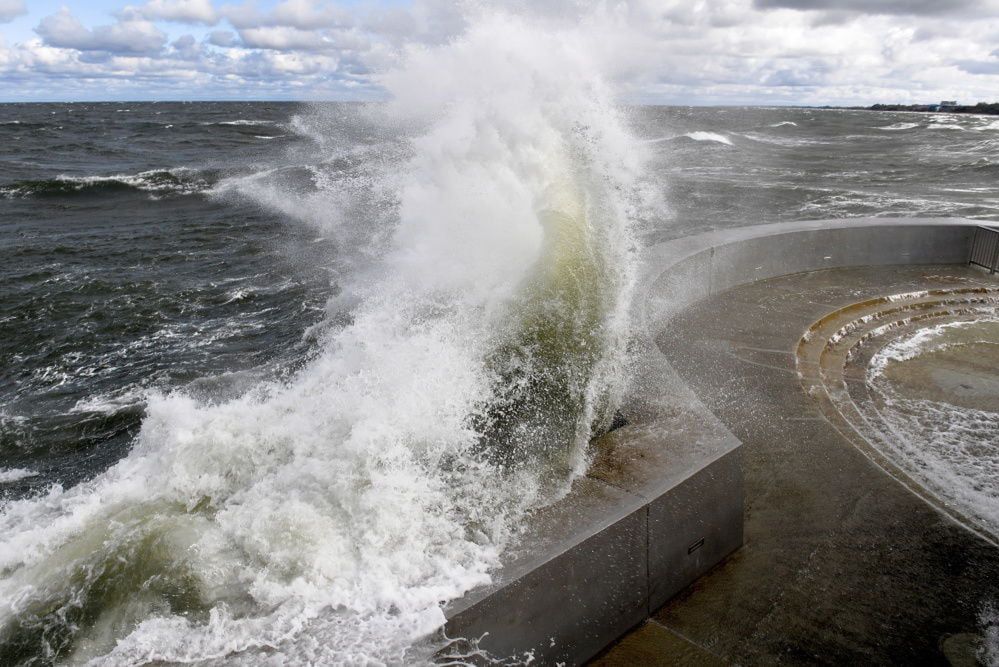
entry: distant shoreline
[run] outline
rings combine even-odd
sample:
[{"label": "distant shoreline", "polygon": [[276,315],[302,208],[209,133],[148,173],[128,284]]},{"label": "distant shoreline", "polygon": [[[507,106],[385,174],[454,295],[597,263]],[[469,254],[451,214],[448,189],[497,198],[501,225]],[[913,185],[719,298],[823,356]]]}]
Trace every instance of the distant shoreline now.
[{"label": "distant shoreline", "polygon": [[958,113],[971,114],[999,115],[999,102],[987,103],[981,102],[974,105],[949,105],[935,104],[913,105],[891,104],[876,104],[869,107],[849,107],[855,109],[878,111],[893,111]]}]

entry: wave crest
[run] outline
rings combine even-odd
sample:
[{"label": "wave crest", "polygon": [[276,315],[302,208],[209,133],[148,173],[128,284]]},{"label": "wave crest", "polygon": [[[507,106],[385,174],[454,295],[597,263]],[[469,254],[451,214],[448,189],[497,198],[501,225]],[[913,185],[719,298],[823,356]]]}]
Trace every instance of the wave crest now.
[{"label": "wave crest", "polygon": [[718,133],[703,131],[696,131],[682,135],[683,137],[700,142],[713,142],[731,146],[733,145],[732,141],[727,137]]},{"label": "wave crest", "polygon": [[61,175],[45,180],[22,180],[0,186],[0,197],[10,198],[93,196],[123,192],[139,192],[160,195],[188,195],[206,192],[211,188],[216,177],[212,173],[186,168],[177,168],[166,170],[151,170],[133,174],[79,176]]}]

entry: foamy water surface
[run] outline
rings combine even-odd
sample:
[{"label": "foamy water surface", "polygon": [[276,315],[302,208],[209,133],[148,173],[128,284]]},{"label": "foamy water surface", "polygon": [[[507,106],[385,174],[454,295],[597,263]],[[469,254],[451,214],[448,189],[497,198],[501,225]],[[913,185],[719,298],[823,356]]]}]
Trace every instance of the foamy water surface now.
[{"label": "foamy water surface", "polygon": [[999,405],[995,402],[999,392],[999,378],[981,380],[994,384],[990,392],[987,387],[977,393],[966,381],[950,389],[955,395],[949,398],[914,395],[906,385],[908,366],[928,360],[930,373],[947,379],[949,370],[946,354],[956,352],[961,364],[968,364],[974,357],[960,356],[963,350],[974,350],[973,355],[988,358],[989,351],[999,349],[999,320],[986,319],[942,324],[920,330],[881,349],[871,360],[867,380],[876,396],[885,430],[881,442],[896,463],[945,502],[984,527],[994,535],[999,534]]}]

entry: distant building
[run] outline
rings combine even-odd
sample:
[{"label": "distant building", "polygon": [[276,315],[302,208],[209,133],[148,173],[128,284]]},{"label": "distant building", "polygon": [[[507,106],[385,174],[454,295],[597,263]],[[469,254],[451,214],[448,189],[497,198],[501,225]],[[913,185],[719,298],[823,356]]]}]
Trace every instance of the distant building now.
[{"label": "distant building", "polygon": [[958,105],[957,101],[949,101],[945,100],[940,103],[939,107],[954,107]]}]

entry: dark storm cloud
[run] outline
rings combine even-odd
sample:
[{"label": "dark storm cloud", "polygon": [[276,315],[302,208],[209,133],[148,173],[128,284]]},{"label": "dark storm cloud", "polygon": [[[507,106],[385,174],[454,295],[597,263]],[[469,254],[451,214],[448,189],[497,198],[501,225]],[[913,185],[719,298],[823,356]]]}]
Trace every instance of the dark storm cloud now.
[{"label": "dark storm cloud", "polygon": [[180,37],[171,44],[171,56],[180,60],[192,61],[197,61],[203,54],[201,45],[197,41],[192,35],[188,34]]},{"label": "dark storm cloud", "polygon": [[760,9],[776,9],[780,8],[807,11],[820,11],[841,15],[845,13],[864,14],[927,15],[962,13],[979,9],[982,4],[979,0],[754,0],[754,6]]},{"label": "dark storm cloud", "polygon": [[999,74],[999,59],[994,60],[983,61],[969,60],[959,61],[958,66],[961,70],[970,74],[979,75],[995,75]]},{"label": "dark storm cloud", "polygon": [[239,45],[239,40],[234,32],[227,30],[217,30],[211,32],[208,36],[208,42],[212,45],[224,48],[234,47]]},{"label": "dark storm cloud", "polygon": [[0,0],[0,23],[10,21],[17,17],[23,15],[28,11],[24,0]]}]

